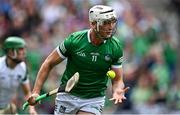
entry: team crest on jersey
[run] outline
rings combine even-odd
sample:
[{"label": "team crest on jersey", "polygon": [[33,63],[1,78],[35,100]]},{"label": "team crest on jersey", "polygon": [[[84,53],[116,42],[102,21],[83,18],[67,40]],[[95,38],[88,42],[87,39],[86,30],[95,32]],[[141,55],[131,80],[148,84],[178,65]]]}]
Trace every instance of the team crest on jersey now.
[{"label": "team crest on jersey", "polygon": [[106,61],[110,61],[111,59],[111,57],[108,53],[106,56],[105,54],[105,59]]}]

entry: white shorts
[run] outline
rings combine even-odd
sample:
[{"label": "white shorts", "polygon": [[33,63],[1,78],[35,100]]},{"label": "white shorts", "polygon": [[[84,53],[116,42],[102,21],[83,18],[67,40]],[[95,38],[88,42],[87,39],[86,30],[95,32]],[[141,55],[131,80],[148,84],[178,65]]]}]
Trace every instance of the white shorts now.
[{"label": "white shorts", "polygon": [[102,110],[104,106],[105,101],[105,97],[100,97],[87,99],[83,99],[72,95],[68,93],[62,92],[64,93],[60,92],[62,93],[58,93],[55,101],[55,108],[54,113],[55,115],[64,114],[77,114],[78,111],[90,112],[90,113],[98,115],[102,114]]}]

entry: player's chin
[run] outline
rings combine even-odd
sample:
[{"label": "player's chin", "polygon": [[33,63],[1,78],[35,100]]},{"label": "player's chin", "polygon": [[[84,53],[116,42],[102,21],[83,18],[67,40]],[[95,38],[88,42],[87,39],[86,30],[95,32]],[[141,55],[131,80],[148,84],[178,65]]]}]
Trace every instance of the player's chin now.
[{"label": "player's chin", "polygon": [[106,35],[108,38],[113,36],[114,33],[111,31],[112,32],[107,32]]},{"label": "player's chin", "polygon": [[111,39],[112,35],[113,34],[109,34],[103,37],[105,38],[102,39],[106,40]]},{"label": "player's chin", "polygon": [[26,60],[24,59],[26,58],[23,58],[18,60],[19,62],[20,63]]}]

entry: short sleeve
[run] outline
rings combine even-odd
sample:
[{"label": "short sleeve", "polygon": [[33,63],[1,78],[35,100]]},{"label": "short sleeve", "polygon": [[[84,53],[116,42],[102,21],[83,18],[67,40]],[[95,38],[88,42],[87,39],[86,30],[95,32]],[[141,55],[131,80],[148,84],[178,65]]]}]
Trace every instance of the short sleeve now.
[{"label": "short sleeve", "polygon": [[67,57],[71,54],[72,42],[73,35],[72,34],[67,38],[58,46],[57,50],[60,50],[58,52],[61,57],[63,58]]},{"label": "short sleeve", "polygon": [[24,62],[22,63],[21,64],[22,70],[23,70],[21,82],[23,84],[30,82],[29,81],[28,74],[29,76],[28,71],[26,64]]},{"label": "short sleeve", "polygon": [[115,55],[112,65],[112,67],[117,68],[122,67],[123,57],[123,51],[121,46],[117,46],[119,47],[116,47],[114,52],[115,52],[114,56]]}]

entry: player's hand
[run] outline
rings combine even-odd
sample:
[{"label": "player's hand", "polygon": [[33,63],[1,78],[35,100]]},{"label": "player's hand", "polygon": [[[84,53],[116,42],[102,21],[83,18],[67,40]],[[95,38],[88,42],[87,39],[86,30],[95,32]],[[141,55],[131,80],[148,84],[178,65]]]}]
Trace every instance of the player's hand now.
[{"label": "player's hand", "polygon": [[114,93],[113,91],[113,97],[109,100],[113,100],[114,102],[114,104],[121,103],[123,103],[121,102],[127,98],[124,96],[125,92],[130,88],[128,87],[127,87],[123,89],[119,88],[115,89]]},{"label": "player's hand", "polygon": [[27,102],[28,100],[29,105],[36,105],[38,103],[35,99],[40,95],[36,93],[32,93],[34,94],[30,94],[32,95],[28,98]]},{"label": "player's hand", "polygon": [[29,114],[32,115],[37,115],[37,113],[34,106],[29,106]]}]

